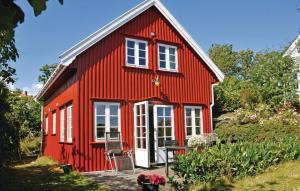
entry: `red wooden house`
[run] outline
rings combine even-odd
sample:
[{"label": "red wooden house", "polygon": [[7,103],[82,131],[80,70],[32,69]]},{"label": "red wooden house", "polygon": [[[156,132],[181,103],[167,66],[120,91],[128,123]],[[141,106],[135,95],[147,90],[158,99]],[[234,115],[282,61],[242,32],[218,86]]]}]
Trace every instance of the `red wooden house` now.
[{"label": "red wooden house", "polygon": [[156,163],[164,162],[163,145],[164,140],[176,139],[182,145],[184,140],[193,135],[212,132],[212,124],[211,111],[213,104],[213,86],[224,79],[223,74],[159,0],[146,0],[103,27],[64,53],[60,57],[60,63],[36,98],[43,103],[42,116],[42,127],[44,134],[43,152],[47,156],[51,156],[62,163],[71,163],[78,171],[94,171],[105,170],[105,133],[120,131],[125,149],[133,149],[136,166],[149,167],[151,162]]}]

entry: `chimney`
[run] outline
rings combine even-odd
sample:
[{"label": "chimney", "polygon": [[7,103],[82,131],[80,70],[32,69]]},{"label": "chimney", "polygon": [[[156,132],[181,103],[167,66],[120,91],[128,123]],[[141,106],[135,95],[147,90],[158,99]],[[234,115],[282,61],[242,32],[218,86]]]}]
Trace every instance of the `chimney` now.
[{"label": "chimney", "polygon": [[27,96],[28,94],[28,92],[26,91],[24,91],[24,95]]}]

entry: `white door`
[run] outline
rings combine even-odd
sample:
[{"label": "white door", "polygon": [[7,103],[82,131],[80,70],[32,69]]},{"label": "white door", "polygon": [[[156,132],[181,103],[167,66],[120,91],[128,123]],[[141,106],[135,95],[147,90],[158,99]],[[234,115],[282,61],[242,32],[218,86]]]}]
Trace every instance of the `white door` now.
[{"label": "white door", "polygon": [[[154,128],[155,154],[155,162],[158,163],[165,163],[165,158],[164,141],[167,140],[174,140],[174,121],[173,106],[163,105],[155,105],[154,108]],[[169,158],[173,158],[173,154],[171,152],[167,154],[169,155]]]},{"label": "white door", "polygon": [[149,144],[149,118],[148,101],[143,101],[145,102],[141,102],[134,104],[134,125],[135,145],[135,165],[138,166],[148,168],[150,167],[150,163]]}]

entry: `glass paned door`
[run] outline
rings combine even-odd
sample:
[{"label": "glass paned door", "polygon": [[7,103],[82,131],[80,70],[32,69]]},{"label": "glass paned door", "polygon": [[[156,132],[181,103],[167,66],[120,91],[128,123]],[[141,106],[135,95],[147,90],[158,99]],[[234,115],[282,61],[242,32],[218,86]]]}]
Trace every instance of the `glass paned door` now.
[{"label": "glass paned door", "polygon": [[[165,161],[164,141],[167,140],[174,140],[174,123],[173,106],[161,105],[155,105],[154,108],[154,118],[155,138],[155,155],[156,163],[164,163]],[[169,153],[169,157],[171,158],[173,157],[171,153]]]},{"label": "glass paned door", "polygon": [[134,104],[134,119],[135,139],[135,164],[142,167],[149,168],[150,166],[149,144],[149,120],[148,103],[146,100],[145,102],[141,102]]}]

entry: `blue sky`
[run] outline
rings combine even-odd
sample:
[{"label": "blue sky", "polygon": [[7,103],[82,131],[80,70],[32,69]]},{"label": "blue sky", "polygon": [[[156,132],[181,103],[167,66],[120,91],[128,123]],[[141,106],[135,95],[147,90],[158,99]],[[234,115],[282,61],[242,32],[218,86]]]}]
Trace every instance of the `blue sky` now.
[{"label": "blue sky", "polygon": [[[268,48],[273,49],[279,49],[293,40],[298,33],[300,26],[300,12],[296,10],[300,5],[299,0],[207,0],[160,0],[186,29],[206,52],[213,43],[226,44],[232,44],[236,50],[245,49],[249,48],[258,51]],[[60,54],[110,21],[142,1],[143,0],[64,0],[64,6],[60,5],[57,0],[50,0],[47,4],[47,10],[38,17],[34,17],[33,12],[25,0],[17,0],[16,2],[25,10],[25,22],[18,26],[16,30],[16,45],[19,50],[20,56],[17,62],[12,64],[17,70],[18,81],[13,86],[26,90],[35,92],[38,85],[37,79],[39,74],[39,69],[42,65],[56,63]]]}]

